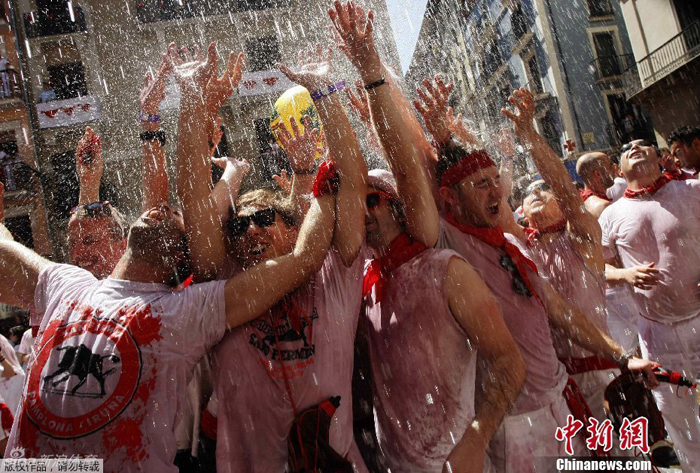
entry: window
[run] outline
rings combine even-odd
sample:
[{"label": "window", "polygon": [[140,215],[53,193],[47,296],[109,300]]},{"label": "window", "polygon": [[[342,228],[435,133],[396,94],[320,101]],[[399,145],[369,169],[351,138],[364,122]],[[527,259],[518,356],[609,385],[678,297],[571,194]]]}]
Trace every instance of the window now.
[{"label": "window", "polygon": [[275,63],[281,61],[281,55],[279,49],[279,44],[275,36],[267,36],[263,37],[246,40],[246,53],[248,66],[250,71],[268,70],[273,68]]},{"label": "window", "polygon": [[81,31],[86,31],[86,26],[84,12],[80,7],[71,3],[70,9],[67,0],[37,0],[37,12],[28,13],[24,15],[25,27],[27,36],[32,37],[74,33]]},{"label": "window", "polygon": [[610,0],[587,0],[589,12],[589,16],[594,18],[599,17],[610,16],[614,14],[611,6]]},{"label": "window", "polygon": [[56,94],[56,99],[60,100],[65,99],[88,95],[84,66],[81,62],[71,63],[51,66],[47,67],[49,75],[50,83]]},{"label": "window", "polygon": [[611,32],[593,33],[593,40],[596,52],[597,65],[601,77],[607,77],[616,76],[621,73],[621,69],[615,45],[615,38]]},{"label": "window", "polygon": [[516,39],[519,39],[526,34],[528,29],[527,20],[525,14],[522,7],[522,4],[518,4],[517,8],[512,11],[511,18],[512,31]]},{"label": "window", "polygon": [[541,77],[540,69],[537,60],[536,54],[533,54],[526,62],[530,89],[532,92],[538,94],[543,92],[542,82]]}]

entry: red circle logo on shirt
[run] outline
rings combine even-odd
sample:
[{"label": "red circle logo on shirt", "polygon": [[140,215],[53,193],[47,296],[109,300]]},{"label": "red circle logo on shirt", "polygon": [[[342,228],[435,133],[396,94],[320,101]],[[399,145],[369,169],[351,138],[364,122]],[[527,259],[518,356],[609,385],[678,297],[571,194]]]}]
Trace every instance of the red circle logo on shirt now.
[{"label": "red circle logo on shirt", "polygon": [[[28,379],[24,411],[43,434],[59,439],[73,439],[94,433],[118,417],[131,401],[139,384],[142,366],[140,349],[128,329],[114,320],[91,318],[56,326],[50,324],[44,334]],[[65,414],[65,403],[71,404],[70,417]]]}]

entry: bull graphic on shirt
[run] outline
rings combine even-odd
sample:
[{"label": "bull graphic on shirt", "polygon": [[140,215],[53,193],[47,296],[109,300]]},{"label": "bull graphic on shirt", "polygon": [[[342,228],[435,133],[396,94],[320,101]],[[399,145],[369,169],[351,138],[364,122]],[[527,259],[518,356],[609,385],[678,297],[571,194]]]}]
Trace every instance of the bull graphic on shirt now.
[{"label": "bull graphic on shirt", "polygon": [[112,368],[106,371],[103,368],[103,363],[106,358],[113,363],[117,363],[122,362],[120,358],[114,354],[102,355],[92,353],[91,349],[83,344],[76,347],[60,347],[55,350],[60,352],[64,351],[58,364],[58,368],[52,373],[43,378],[45,385],[51,382],[51,386],[55,388],[60,384],[68,381],[72,376],[76,376],[79,380],[69,393],[66,390],[65,393],[73,396],[80,396],[79,390],[87,381],[90,374],[99,382],[100,388],[100,394],[84,393],[83,395],[91,397],[102,397],[106,395],[105,386],[106,378],[115,372],[117,368]]}]

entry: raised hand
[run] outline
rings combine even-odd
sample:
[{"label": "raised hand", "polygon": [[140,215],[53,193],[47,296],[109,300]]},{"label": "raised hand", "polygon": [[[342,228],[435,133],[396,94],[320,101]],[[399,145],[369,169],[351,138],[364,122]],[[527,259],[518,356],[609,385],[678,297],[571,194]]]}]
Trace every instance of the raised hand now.
[{"label": "raised hand", "polygon": [[335,1],[333,8],[328,10],[331,21],[337,33],[336,42],[338,47],[356,68],[365,81],[377,80],[382,75],[382,64],[373,37],[373,26],[374,14],[372,9],[365,14],[364,9],[353,2],[348,2],[344,5],[339,1]]},{"label": "raised hand", "polygon": [[83,135],[77,145],[75,154],[76,164],[76,169],[79,179],[81,187],[92,185],[98,186],[102,176],[104,165],[101,154],[101,141],[98,135],[95,134],[91,127],[87,126]]},{"label": "raised hand", "polygon": [[173,73],[181,89],[182,100],[186,101],[190,101],[198,99],[203,100],[204,92],[209,81],[214,74],[218,63],[218,58],[216,52],[216,43],[213,42],[208,46],[206,58],[199,47],[195,46],[192,53],[189,48],[184,47],[179,51],[173,42],[168,46],[168,55],[174,66]]},{"label": "raised hand", "polygon": [[455,118],[452,106],[447,109],[446,119],[449,129],[463,144],[471,144],[477,146],[480,144],[478,139],[468,126],[462,114],[460,112]]},{"label": "raised hand", "polygon": [[360,81],[355,83],[356,91],[354,94],[351,88],[347,88],[345,92],[348,98],[348,103],[350,107],[363,123],[367,124],[371,124],[371,118],[369,106],[366,93]]},{"label": "raised hand", "polygon": [[245,159],[238,159],[231,157],[212,158],[210,159],[214,164],[223,169],[225,174],[228,176],[244,178],[248,174],[251,168],[249,162]]},{"label": "raised hand", "polygon": [[237,87],[241,79],[244,68],[244,56],[242,52],[236,56],[232,51],[229,55],[226,69],[220,78],[213,73],[206,87],[205,94],[204,93],[207,112],[212,117],[216,115],[221,107],[229,98]]},{"label": "raised hand", "polygon": [[275,66],[292,81],[304,87],[312,93],[332,83],[330,78],[331,70],[332,51],[330,47],[325,51],[318,43],[315,47],[311,46],[306,50],[299,53],[299,63],[298,70],[294,71],[286,65],[279,63]]},{"label": "raised hand", "polygon": [[502,157],[511,157],[515,156],[516,150],[516,146],[514,138],[510,130],[506,128],[503,128],[497,133],[493,135],[497,150]]},{"label": "raised hand", "polygon": [[521,138],[526,138],[535,132],[533,122],[536,106],[533,96],[529,91],[522,87],[515,90],[508,99],[509,103],[516,107],[517,114],[504,108],[501,111],[503,115],[513,121],[516,134]]},{"label": "raised hand", "polygon": [[287,194],[291,194],[292,185],[291,181],[286,170],[282,170],[279,175],[273,175],[272,177],[279,186],[283,192]]},{"label": "raised hand", "polygon": [[422,87],[417,87],[417,92],[420,100],[413,100],[414,107],[423,118],[426,128],[433,136],[434,140],[438,143],[444,143],[449,141],[451,133],[447,119],[448,113],[448,101],[449,95],[453,88],[452,84],[446,85],[439,76],[435,76],[435,87],[427,77],[422,82]]},{"label": "raised hand", "polygon": [[277,136],[289,159],[292,168],[295,172],[304,173],[308,173],[314,170],[315,166],[315,157],[318,151],[319,143],[318,144],[319,130],[311,127],[311,121],[308,116],[304,116],[302,120],[304,125],[304,131],[300,133],[296,120],[290,116],[290,123],[292,130],[291,135],[286,126],[282,126],[277,129]]},{"label": "raised hand", "polygon": [[146,75],[143,89],[141,90],[139,99],[141,111],[146,114],[156,115],[160,104],[165,97],[165,89],[168,77],[172,71],[174,66],[170,56],[167,52],[162,55],[160,66],[154,77],[150,71]]}]

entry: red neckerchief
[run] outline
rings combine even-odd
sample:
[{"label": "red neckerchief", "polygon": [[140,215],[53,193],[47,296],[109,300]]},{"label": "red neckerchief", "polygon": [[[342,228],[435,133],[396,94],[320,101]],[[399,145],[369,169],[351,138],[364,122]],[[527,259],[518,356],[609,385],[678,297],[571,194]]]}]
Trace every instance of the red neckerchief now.
[{"label": "red neckerchief", "polygon": [[527,236],[528,242],[527,241],[528,246],[532,247],[535,243],[542,235],[550,233],[556,233],[561,231],[565,229],[567,224],[567,220],[563,219],[555,224],[541,229],[537,229],[530,227],[525,227],[524,230]]},{"label": "red neckerchief", "polygon": [[523,255],[518,247],[508,242],[501,227],[486,228],[474,227],[457,222],[453,215],[448,213],[445,218],[448,222],[464,233],[468,234],[491,246],[498,248],[506,252],[514,262],[521,277],[529,290],[538,301],[542,303],[529,279],[527,272],[527,267],[538,273],[535,263]]},{"label": "red neckerchief", "polygon": [[668,172],[664,172],[654,183],[640,190],[632,190],[628,188],[624,192],[623,196],[627,198],[641,198],[653,195],[670,181],[677,180],[675,176]]},{"label": "red neckerchief", "polygon": [[607,201],[610,202],[612,201],[606,194],[594,191],[590,189],[586,189],[581,191],[580,194],[581,197],[584,202],[589,198],[593,196],[595,196]]},{"label": "red neckerchief", "polygon": [[365,272],[363,283],[363,298],[371,293],[372,288],[376,285],[376,302],[381,302],[388,276],[392,271],[428,249],[428,247],[419,241],[413,241],[407,233],[400,233],[390,244],[385,254],[379,258],[376,258],[371,261]]},{"label": "red neckerchief", "polygon": [[313,185],[313,193],[315,197],[319,197],[328,194],[336,195],[340,185],[337,171],[333,161],[325,161],[319,166],[315,181]]}]

